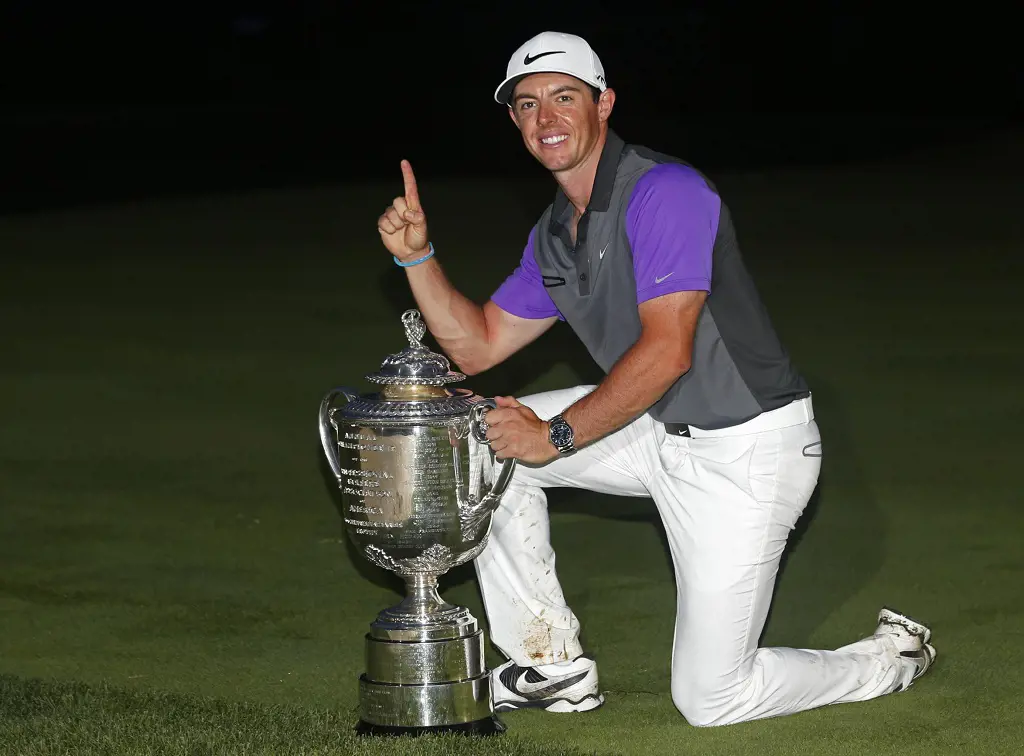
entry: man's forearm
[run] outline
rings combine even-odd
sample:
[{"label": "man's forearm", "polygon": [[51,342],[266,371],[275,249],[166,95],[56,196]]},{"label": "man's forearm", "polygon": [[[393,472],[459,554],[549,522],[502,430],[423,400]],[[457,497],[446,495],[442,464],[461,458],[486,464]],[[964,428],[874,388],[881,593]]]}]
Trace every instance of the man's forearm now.
[{"label": "man's forearm", "polygon": [[574,403],[563,412],[566,421],[573,429],[577,448],[593,442],[623,427],[655,404],[665,393],[689,368],[688,354],[682,354],[678,344],[666,344],[662,340],[640,338],[617,362],[594,391]]},{"label": "man's forearm", "polygon": [[457,291],[448,279],[436,257],[406,270],[411,290],[428,328],[444,352],[460,367],[471,371],[484,361],[488,349],[487,326],[482,307],[473,302]]}]

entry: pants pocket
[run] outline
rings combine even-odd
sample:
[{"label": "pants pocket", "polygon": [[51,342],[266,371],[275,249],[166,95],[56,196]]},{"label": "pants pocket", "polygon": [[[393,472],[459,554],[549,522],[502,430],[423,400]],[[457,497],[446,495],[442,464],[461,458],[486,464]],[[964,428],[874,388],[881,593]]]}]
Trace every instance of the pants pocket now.
[{"label": "pants pocket", "polygon": [[756,436],[723,436],[678,440],[672,439],[663,444],[660,452],[663,468],[667,476],[699,490],[724,492],[728,490],[738,489],[747,497],[755,497],[751,489],[749,472],[756,445]]},{"label": "pants pocket", "polygon": [[770,504],[776,500],[779,486],[779,474],[782,463],[783,448],[781,431],[768,431],[757,435],[751,451],[747,472],[749,491],[754,500],[762,504]]}]

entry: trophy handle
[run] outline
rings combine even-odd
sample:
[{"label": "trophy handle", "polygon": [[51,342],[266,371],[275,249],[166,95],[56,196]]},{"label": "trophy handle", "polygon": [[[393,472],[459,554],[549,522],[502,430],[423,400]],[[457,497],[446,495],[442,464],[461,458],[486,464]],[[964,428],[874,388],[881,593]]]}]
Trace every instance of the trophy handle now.
[{"label": "trophy handle", "polygon": [[333,472],[340,483],[343,473],[335,442],[331,433],[332,428],[337,429],[332,416],[332,403],[341,394],[348,402],[358,398],[358,394],[352,389],[345,387],[338,387],[328,392],[322,400],[319,410],[319,431],[324,452]]},{"label": "trophy handle", "polygon": [[[479,507],[485,511],[496,507],[512,479],[513,473],[517,463],[516,459],[509,458],[504,460],[490,490],[479,502]],[[472,408],[470,418],[470,432],[479,443],[490,446],[490,442],[485,435],[488,427],[485,418],[488,411],[497,408],[496,402],[492,399],[484,399]]]}]

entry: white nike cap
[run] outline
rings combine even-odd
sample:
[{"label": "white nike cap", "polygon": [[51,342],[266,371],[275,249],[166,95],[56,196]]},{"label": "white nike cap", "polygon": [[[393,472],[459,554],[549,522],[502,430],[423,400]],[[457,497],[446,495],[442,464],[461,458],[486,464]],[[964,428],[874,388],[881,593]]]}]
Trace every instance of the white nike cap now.
[{"label": "white nike cap", "polygon": [[536,73],[561,73],[573,76],[603,91],[607,88],[603,65],[588,43],[579,36],[556,32],[543,32],[530,39],[512,55],[508,64],[506,77],[495,91],[495,100],[500,104],[508,104],[515,86],[523,77]]}]

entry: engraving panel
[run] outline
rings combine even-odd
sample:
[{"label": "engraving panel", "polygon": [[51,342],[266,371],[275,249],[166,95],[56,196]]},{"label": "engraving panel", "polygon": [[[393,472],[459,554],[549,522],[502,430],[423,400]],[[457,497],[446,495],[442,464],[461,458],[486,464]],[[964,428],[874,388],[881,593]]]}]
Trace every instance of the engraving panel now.
[{"label": "engraving panel", "polygon": [[465,474],[456,472],[455,460],[459,458],[459,436],[450,434],[447,426],[436,427],[426,426],[387,428],[340,424],[338,436],[339,455],[343,469],[342,487],[345,526],[360,545],[378,545],[397,560],[418,556],[427,547],[435,543],[445,544],[460,534],[458,485]]},{"label": "engraving panel", "polygon": [[343,476],[341,482],[345,524],[358,542],[385,543],[395,541],[394,533],[409,516],[402,510],[394,467],[399,448],[392,439],[382,436],[379,429],[339,424],[338,444]]},{"label": "engraving panel", "polygon": [[494,479],[495,467],[491,450],[472,436],[468,420],[444,425],[375,426],[338,423],[336,439],[342,471],[341,486],[344,528],[363,554],[375,565],[403,574],[427,572],[438,574],[477,555],[484,544],[494,501],[486,496]]},{"label": "engraving panel", "polygon": [[413,519],[402,536],[400,545],[412,547],[417,545],[421,547],[434,543],[447,543],[457,523],[457,502],[456,477],[453,462],[456,449],[451,446],[447,428],[423,426],[415,429],[411,435],[403,438],[405,446],[398,472],[403,484],[399,489],[412,501]]}]

